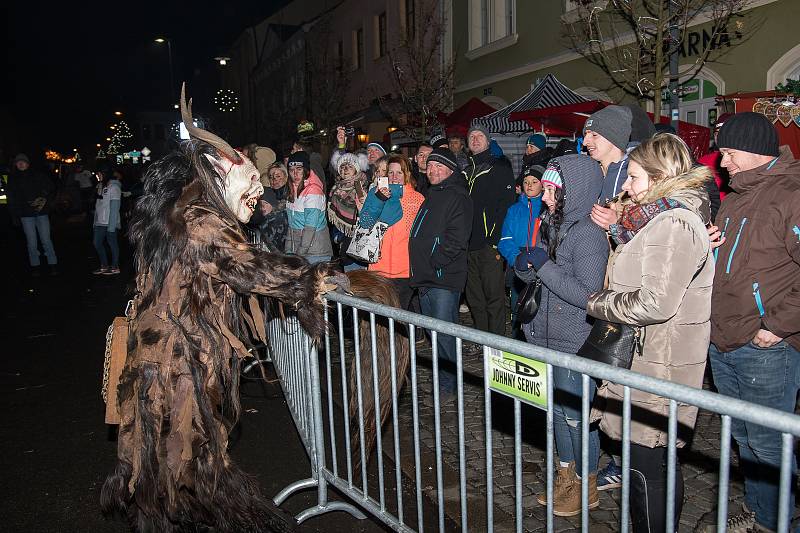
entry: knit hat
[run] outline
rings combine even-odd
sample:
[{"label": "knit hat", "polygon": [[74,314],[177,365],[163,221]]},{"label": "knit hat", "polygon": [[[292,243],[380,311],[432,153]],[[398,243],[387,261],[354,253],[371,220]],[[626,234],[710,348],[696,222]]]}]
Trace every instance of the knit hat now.
[{"label": "knit hat", "polygon": [[728,120],[734,116],[734,113],[724,113],[718,117],[716,121],[715,120],[714,128],[721,128],[727,120]]},{"label": "knit hat", "polygon": [[585,122],[583,130],[584,135],[588,129],[602,136],[615,146],[621,150],[625,150],[629,141],[631,134],[632,113],[630,109],[624,106],[612,105],[599,110],[591,115]]},{"label": "knit hat", "polygon": [[448,148],[436,148],[428,155],[427,162],[429,163],[433,161],[440,163],[453,171],[457,170],[458,164],[455,156]]},{"label": "knit hat", "polygon": [[434,148],[441,147],[448,147],[448,141],[444,134],[436,134],[430,138],[429,144]]},{"label": "knit hat", "polygon": [[356,172],[356,175],[361,169],[361,164],[357,155],[353,153],[348,152],[341,154],[337,162],[336,170],[339,175],[342,175],[341,169],[344,164],[348,164],[352,165]]},{"label": "knit hat", "polygon": [[487,140],[487,144],[491,137],[488,129],[482,125],[480,125],[476,124],[476,125],[471,126],[468,132],[467,137],[468,138],[470,134],[474,131],[478,131],[482,133],[486,138]]},{"label": "knit hat", "polygon": [[27,155],[23,153],[20,153],[15,156],[13,163],[16,163],[20,161],[23,161],[29,164],[30,164],[30,161]]},{"label": "knit hat", "polygon": [[542,166],[537,164],[538,165],[533,165],[525,167],[522,171],[520,175],[523,178],[527,176],[533,176],[541,180],[546,169]]},{"label": "knit hat", "polygon": [[779,153],[779,143],[777,131],[765,115],[753,112],[736,113],[726,121],[718,133],[717,144],[719,148],[729,148],[754,154],[777,157]]},{"label": "knit hat", "polygon": [[547,184],[551,184],[557,188],[563,188],[563,178],[561,174],[561,169],[557,162],[551,161],[548,165],[540,180],[543,185]]},{"label": "knit hat", "polygon": [[372,148],[376,148],[381,151],[383,155],[387,155],[387,151],[386,150],[380,143],[375,142],[371,142],[367,144],[366,148],[367,150],[372,147]]},{"label": "knit hat", "polygon": [[540,133],[535,133],[528,137],[526,144],[536,146],[539,150],[543,149],[546,145],[546,136]]},{"label": "knit hat", "polygon": [[308,153],[304,151],[297,151],[290,155],[287,162],[287,168],[290,169],[297,166],[310,170],[310,158]]}]

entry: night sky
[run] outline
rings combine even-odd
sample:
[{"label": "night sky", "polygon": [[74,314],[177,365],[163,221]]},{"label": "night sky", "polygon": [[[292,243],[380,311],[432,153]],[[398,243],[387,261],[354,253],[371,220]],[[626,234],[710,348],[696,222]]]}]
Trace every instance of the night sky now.
[{"label": "night sky", "polygon": [[170,109],[168,56],[166,44],[155,44],[154,39],[160,35],[171,39],[175,83],[186,80],[196,86],[190,86],[190,94],[212,94],[219,86],[198,88],[198,84],[219,85],[219,77],[213,57],[222,55],[245,28],[256,24],[285,4],[288,0],[225,0],[214,3],[204,1],[72,2],[14,0],[0,8],[6,23],[6,64],[3,70],[3,95],[0,110],[0,143],[6,159],[19,150],[35,152],[46,146],[68,153],[72,148],[93,149],[96,142],[103,142],[116,109],[131,117],[138,111]]}]

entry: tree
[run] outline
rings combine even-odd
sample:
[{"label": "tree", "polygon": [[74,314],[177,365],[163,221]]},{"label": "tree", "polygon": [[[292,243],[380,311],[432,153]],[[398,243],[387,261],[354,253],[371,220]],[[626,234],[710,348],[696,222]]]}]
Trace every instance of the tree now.
[{"label": "tree", "polygon": [[406,134],[410,138],[417,140],[426,138],[437,121],[437,115],[451,107],[453,97],[455,61],[443,59],[443,48],[446,25],[445,15],[439,10],[439,2],[427,1],[421,2],[422,8],[417,19],[425,22],[421,24],[409,23],[407,27],[401,29],[402,34],[396,46],[389,48],[388,53],[391,79],[396,98],[381,97],[379,100],[381,107]]},{"label": "tree", "polygon": [[[751,0],[573,0],[577,7],[575,12],[564,16],[564,32],[573,50],[601,69],[608,77],[611,85],[640,100],[653,100],[656,117],[660,114],[663,89],[670,80],[685,82],[697,76],[707,63],[720,58],[732,45],[733,40],[742,40],[744,27],[740,13]],[[677,74],[671,77],[669,73],[670,58],[674,53],[688,58],[696,55],[693,62],[679,66]],[[706,22],[702,32],[692,34],[690,28]]]},{"label": "tree", "polygon": [[129,150],[133,136],[129,127],[126,121],[121,120],[116,124],[114,126],[114,133],[109,144],[107,152],[111,155],[123,153]]}]

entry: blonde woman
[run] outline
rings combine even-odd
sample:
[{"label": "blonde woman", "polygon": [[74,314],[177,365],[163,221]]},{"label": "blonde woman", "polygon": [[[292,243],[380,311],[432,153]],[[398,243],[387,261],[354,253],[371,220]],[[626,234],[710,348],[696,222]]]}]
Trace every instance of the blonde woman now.
[{"label": "blonde woman", "polygon": [[[629,153],[628,177],[623,187],[631,201],[623,210],[619,223],[610,225],[610,233],[618,245],[609,262],[609,288],[590,296],[586,312],[591,316],[640,328],[643,341],[642,353],[634,356],[632,371],[697,388],[702,387],[710,334],[711,293],[715,268],[705,223],[710,220],[709,201],[704,185],[712,176],[706,167],[694,167],[688,148],[680,138],[671,134],[658,134]],[[636,390],[631,396],[631,491],[630,508],[634,532],[665,532],[669,399]],[[623,386],[605,382],[598,391],[601,429],[612,438],[621,440]],[[690,440],[698,409],[690,405],[678,404],[678,447]],[[683,500],[683,479],[679,464],[677,470],[674,525],[678,526]]]}]

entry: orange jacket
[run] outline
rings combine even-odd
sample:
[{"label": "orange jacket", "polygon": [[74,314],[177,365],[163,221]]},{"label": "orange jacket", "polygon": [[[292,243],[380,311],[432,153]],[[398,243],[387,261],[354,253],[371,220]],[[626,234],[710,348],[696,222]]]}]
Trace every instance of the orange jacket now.
[{"label": "orange jacket", "polygon": [[389,227],[383,238],[381,246],[381,258],[377,263],[368,265],[368,270],[379,273],[389,278],[410,278],[409,247],[409,236],[413,222],[424,199],[422,195],[414,190],[413,186],[406,184],[403,189],[403,195],[400,201],[403,213],[401,220]]}]

